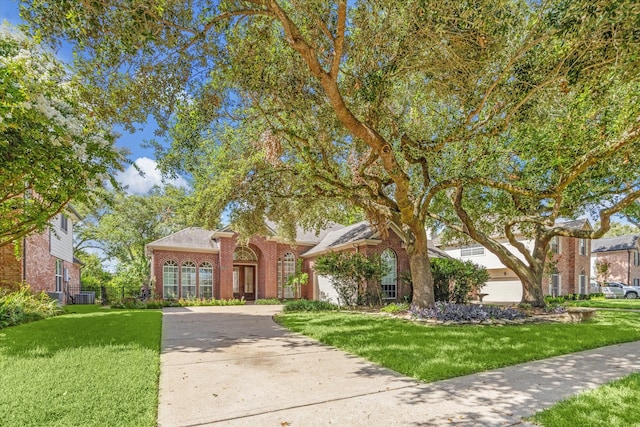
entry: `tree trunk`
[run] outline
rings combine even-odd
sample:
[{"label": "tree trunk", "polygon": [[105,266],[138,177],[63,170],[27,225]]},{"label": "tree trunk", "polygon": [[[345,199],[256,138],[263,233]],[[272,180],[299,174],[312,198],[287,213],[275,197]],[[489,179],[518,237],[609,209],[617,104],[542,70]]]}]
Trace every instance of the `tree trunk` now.
[{"label": "tree trunk", "polygon": [[422,308],[435,306],[434,293],[433,280],[428,252],[426,232],[423,227],[418,227],[407,240],[406,248],[409,260],[413,289],[412,304]]},{"label": "tree trunk", "polygon": [[530,304],[534,307],[542,307],[545,305],[544,300],[544,294],[542,285],[542,281],[544,274],[544,262],[541,263],[542,267],[531,267],[526,270],[525,274],[519,274],[518,270],[516,273],[522,282],[523,288],[523,293],[521,301],[523,303]]}]

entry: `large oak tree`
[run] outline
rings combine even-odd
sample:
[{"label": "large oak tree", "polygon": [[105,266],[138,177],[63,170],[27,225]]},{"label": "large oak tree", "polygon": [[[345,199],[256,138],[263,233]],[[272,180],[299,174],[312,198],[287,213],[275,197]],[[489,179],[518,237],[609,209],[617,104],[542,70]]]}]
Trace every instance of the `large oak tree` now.
[{"label": "large oak tree", "polygon": [[[297,210],[321,211],[327,200],[345,201],[361,207],[373,222],[383,228],[391,220],[404,231],[414,287],[414,303],[425,307],[434,303],[425,222],[430,218],[448,223],[475,238],[479,236],[474,225],[487,214],[501,216],[569,197],[589,186],[590,178],[601,184],[612,170],[602,165],[621,150],[628,155],[627,164],[638,165],[631,148],[638,143],[638,108],[627,98],[618,110],[607,93],[602,99],[598,93],[610,83],[631,93],[637,89],[638,5],[633,1],[474,1],[470,2],[402,1],[237,1],[111,0],[54,2],[31,0],[23,13],[38,34],[49,39],[75,41],[79,66],[95,108],[117,120],[131,123],[153,113],[170,129],[174,144],[164,164],[192,172],[204,204],[211,199],[217,212],[229,199],[240,216],[266,212],[285,214]],[[576,117],[583,95],[585,116],[577,122],[558,117]],[[625,201],[634,198],[633,178],[627,182]],[[602,115],[612,109],[614,118],[603,127]],[[567,213],[580,204],[568,204],[553,214]],[[589,174],[580,188],[573,177]],[[602,109],[588,107],[588,102],[602,102]],[[492,197],[511,199],[501,203],[491,201]],[[630,170],[622,167],[615,179]],[[592,145],[607,140],[602,149]]]}]

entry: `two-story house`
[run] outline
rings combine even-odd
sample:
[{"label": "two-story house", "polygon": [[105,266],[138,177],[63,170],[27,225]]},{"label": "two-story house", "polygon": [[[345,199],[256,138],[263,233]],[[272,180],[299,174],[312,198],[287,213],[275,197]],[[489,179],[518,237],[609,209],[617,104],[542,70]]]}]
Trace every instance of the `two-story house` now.
[{"label": "two-story house", "polygon": [[[550,244],[550,251],[553,256],[551,260],[555,265],[555,269],[546,274],[543,280],[543,288],[548,295],[565,295],[571,293],[589,294],[590,272],[590,240],[570,237],[555,236]],[[514,272],[506,267],[494,254],[479,244],[463,246],[440,246],[444,251],[451,256],[459,259],[472,261],[477,264],[486,267],[491,278],[481,290],[485,295],[483,301],[488,302],[520,302],[522,297],[522,283]],[[582,219],[557,224],[568,228],[581,229],[592,229],[589,220]],[[504,238],[499,241],[512,253],[523,261],[524,256]],[[525,236],[520,235],[516,238],[529,249],[533,249],[533,241]]]},{"label": "two-story house", "polygon": [[[618,237],[604,238],[593,240],[591,256],[592,260],[592,276],[600,280],[611,281],[620,281],[633,286],[640,286],[640,236],[636,235],[627,235]],[[605,274],[599,275],[597,269],[600,264],[604,264],[607,266]]]},{"label": "two-story house", "polygon": [[0,287],[14,287],[21,283],[27,283],[34,292],[44,291],[59,300],[62,304],[66,303],[70,295],[77,293],[80,289],[80,262],[74,258],[73,247],[73,222],[80,219],[76,211],[69,206],[64,212],[57,215],[52,219],[50,228],[43,232],[30,235],[21,241],[17,249],[15,243],[0,247]]}]

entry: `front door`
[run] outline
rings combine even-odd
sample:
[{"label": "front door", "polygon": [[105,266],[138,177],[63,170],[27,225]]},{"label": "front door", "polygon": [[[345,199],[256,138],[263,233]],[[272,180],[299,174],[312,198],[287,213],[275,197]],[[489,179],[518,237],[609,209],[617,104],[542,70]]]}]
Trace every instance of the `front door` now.
[{"label": "front door", "polygon": [[240,265],[242,266],[234,266],[233,275],[233,289],[234,297],[239,299],[243,297],[247,301],[251,301],[255,300],[255,266]]}]

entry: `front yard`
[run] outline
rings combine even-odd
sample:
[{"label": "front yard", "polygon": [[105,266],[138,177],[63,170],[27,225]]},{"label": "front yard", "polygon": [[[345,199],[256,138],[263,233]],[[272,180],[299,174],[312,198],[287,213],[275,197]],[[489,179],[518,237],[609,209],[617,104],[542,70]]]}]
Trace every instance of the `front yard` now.
[{"label": "front yard", "polygon": [[157,415],[161,312],[156,310],[134,311],[100,309],[96,306],[74,306],[70,309],[79,313],[60,316],[9,328],[0,331],[0,416],[1,424],[9,426],[65,426],[100,425],[155,426]]},{"label": "front yard", "polygon": [[301,313],[284,314],[277,317],[277,321],[286,327],[404,374],[428,382],[455,377],[516,364],[618,343],[640,340],[640,313],[604,311],[598,312],[594,321],[568,324],[552,323],[500,326],[430,326],[392,318],[341,312]]}]

